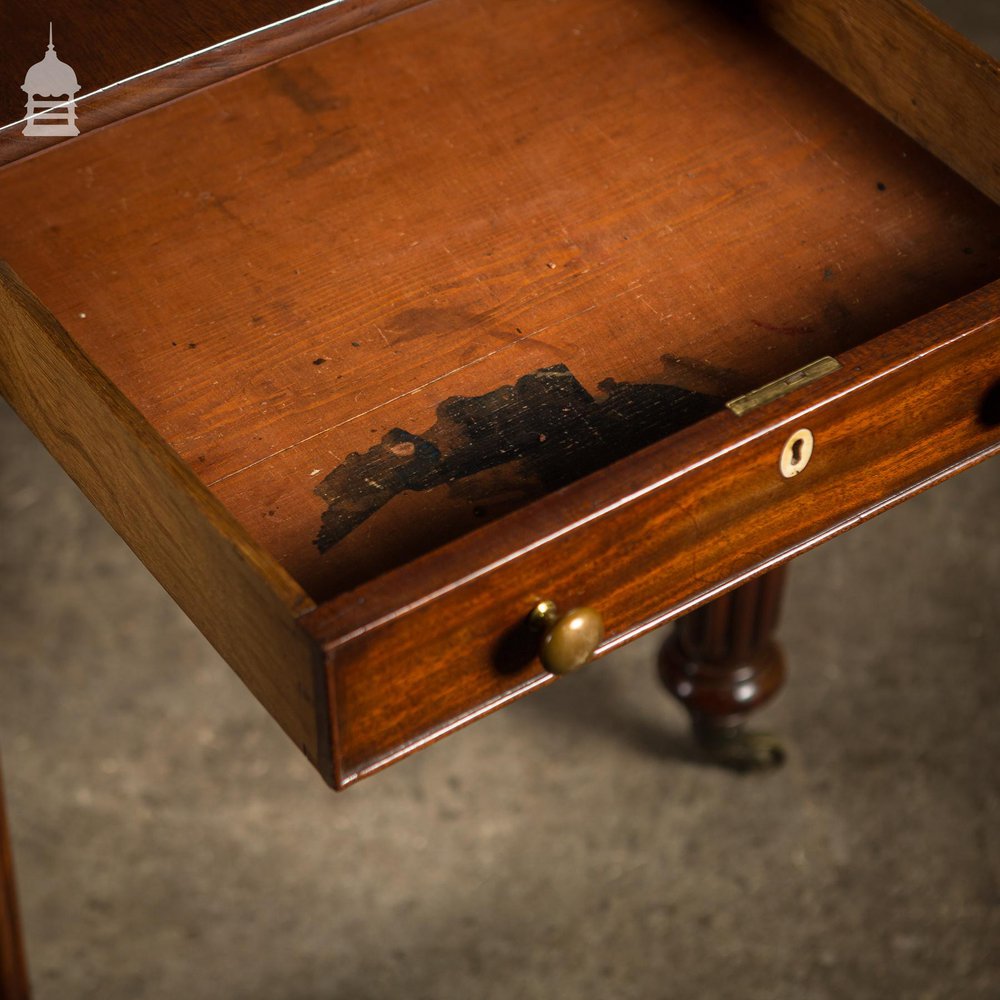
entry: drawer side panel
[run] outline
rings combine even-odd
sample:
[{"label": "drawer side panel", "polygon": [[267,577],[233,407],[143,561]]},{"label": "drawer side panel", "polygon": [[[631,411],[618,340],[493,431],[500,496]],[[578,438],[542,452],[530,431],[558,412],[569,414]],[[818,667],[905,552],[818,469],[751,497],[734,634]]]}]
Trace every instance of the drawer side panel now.
[{"label": "drawer side panel", "polygon": [[197,478],[93,364],[7,266],[0,262],[0,392],[100,511],[310,760],[328,776],[329,740],[324,735],[325,702],[317,649],[296,621],[313,604],[275,562],[256,546]]}]

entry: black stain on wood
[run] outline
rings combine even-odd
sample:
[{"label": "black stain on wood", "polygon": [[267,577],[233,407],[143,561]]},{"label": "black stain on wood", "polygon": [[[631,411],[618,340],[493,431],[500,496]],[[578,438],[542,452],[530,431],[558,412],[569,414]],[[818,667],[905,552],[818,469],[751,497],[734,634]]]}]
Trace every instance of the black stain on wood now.
[{"label": "black stain on wood", "polygon": [[598,385],[604,398],[595,399],[563,364],[538,370],[481,396],[448,398],[438,406],[436,423],[421,435],[395,427],[365,453],[353,453],[314,489],[327,506],[314,545],[324,554],[393,499],[406,491],[427,491],[444,485],[469,502],[497,498],[509,508],[512,496],[520,503],[558,488],[661,439],[720,408],[720,398],[667,384],[618,382],[609,378]]}]

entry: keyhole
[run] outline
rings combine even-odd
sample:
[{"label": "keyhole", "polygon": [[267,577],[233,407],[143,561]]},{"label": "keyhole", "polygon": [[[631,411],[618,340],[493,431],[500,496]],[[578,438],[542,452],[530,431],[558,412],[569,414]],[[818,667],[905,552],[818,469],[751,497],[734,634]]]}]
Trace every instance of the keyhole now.
[{"label": "keyhole", "polygon": [[814,447],[814,439],[812,433],[807,429],[803,428],[794,432],[785,443],[780,456],[779,466],[782,477],[791,478],[803,471],[808,464],[812,455]]}]

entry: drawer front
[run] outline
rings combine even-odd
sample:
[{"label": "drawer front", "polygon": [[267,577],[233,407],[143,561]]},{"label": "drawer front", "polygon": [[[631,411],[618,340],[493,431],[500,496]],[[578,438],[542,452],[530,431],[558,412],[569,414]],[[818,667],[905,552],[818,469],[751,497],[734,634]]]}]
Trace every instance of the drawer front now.
[{"label": "drawer front", "polygon": [[[840,370],[740,417],[724,411],[684,432],[317,610],[302,621],[325,648],[334,743],[334,780],[342,786],[553,678],[537,659],[538,638],[525,619],[538,601],[552,598],[563,610],[586,603],[601,612],[607,632],[599,656],[1000,449],[1000,327],[997,286],[992,286],[842,356]],[[803,427],[812,432],[815,450],[802,473],[787,479],[779,470],[780,454],[792,434]]]}]

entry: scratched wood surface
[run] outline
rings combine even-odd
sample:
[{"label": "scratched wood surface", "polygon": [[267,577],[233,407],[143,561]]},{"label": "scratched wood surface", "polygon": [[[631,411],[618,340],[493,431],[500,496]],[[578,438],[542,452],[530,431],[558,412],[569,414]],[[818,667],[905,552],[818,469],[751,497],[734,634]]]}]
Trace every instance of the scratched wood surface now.
[{"label": "scratched wood surface", "polygon": [[317,600],[342,591],[695,420],[731,397],[818,357],[842,351],[996,278],[1000,210],[780,40],[693,0],[513,0],[489,6],[434,0],[405,13],[6,169],[0,176],[0,254],[244,525]]}]

